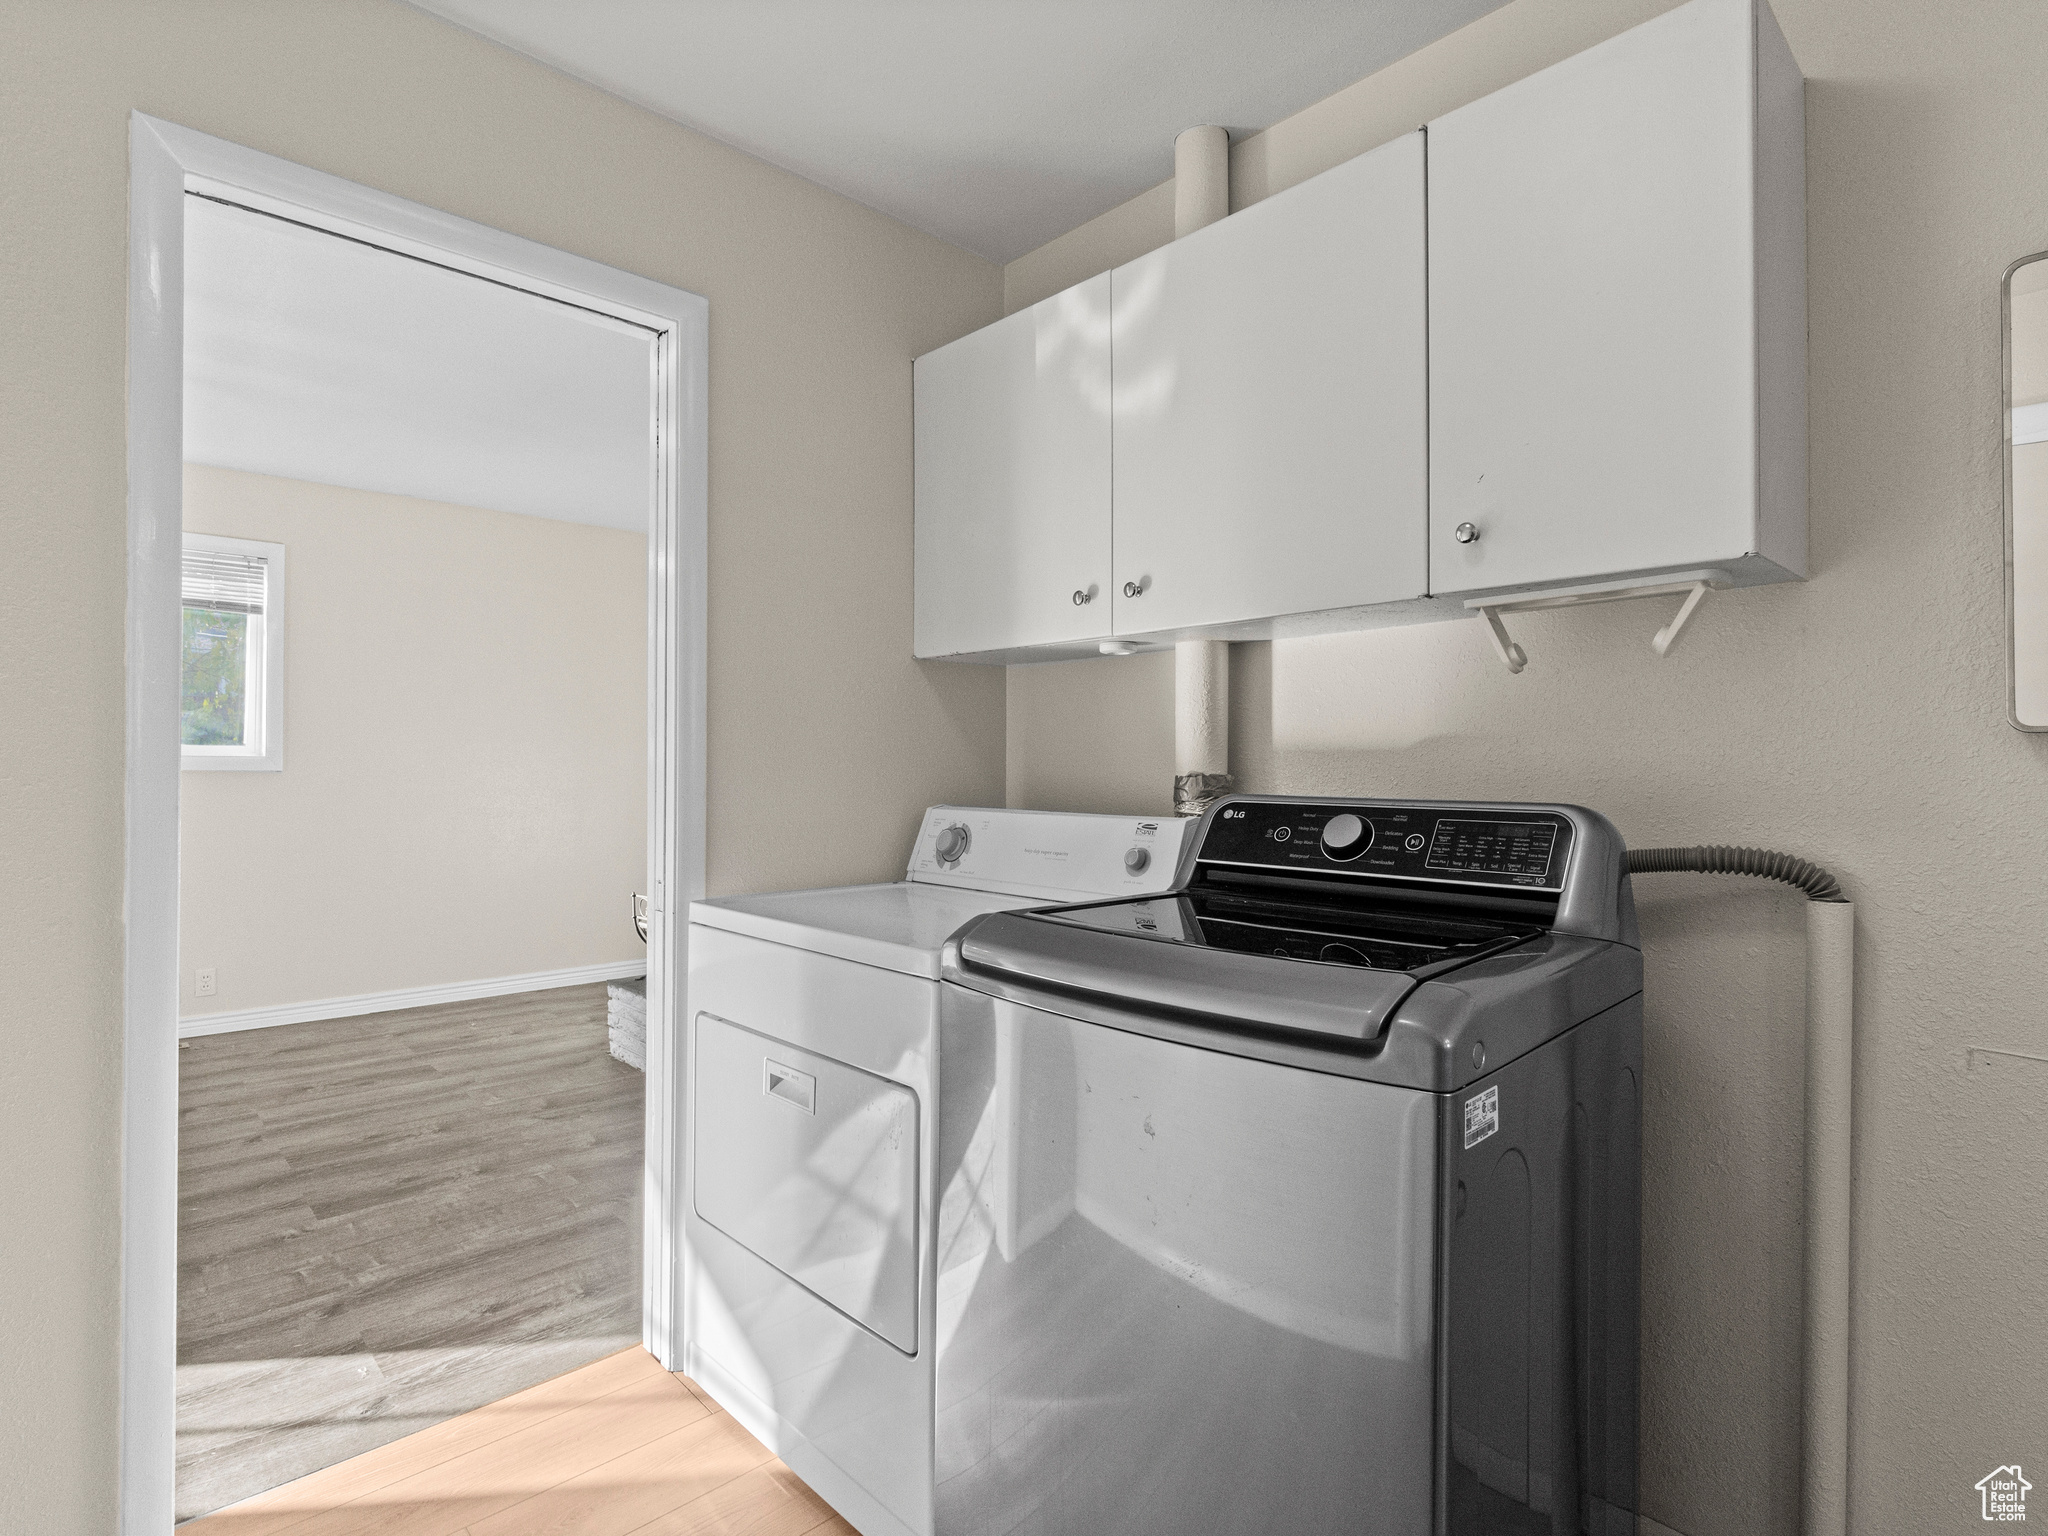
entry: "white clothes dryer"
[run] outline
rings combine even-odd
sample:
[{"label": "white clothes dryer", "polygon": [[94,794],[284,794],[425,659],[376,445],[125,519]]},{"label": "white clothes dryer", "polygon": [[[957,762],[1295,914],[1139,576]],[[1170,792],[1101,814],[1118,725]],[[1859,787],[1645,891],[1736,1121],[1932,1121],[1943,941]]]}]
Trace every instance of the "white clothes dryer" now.
[{"label": "white clothes dryer", "polygon": [[935,1086],[941,950],[958,929],[987,913],[1161,892],[1172,884],[1187,821],[941,806],[926,812],[902,882],[693,902],[685,1058],[684,1370],[866,1536],[930,1536],[933,1529],[934,1358],[948,1320],[936,1313]]}]

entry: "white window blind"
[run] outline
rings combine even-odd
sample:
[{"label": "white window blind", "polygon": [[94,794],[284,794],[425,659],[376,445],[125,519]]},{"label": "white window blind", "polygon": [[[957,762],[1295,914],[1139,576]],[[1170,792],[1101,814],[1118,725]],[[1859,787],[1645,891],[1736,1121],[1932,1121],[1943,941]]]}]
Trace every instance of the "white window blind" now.
[{"label": "white window blind", "polygon": [[267,592],[268,561],[262,557],[224,551],[194,548],[188,545],[182,555],[182,605],[217,611],[263,614]]},{"label": "white window blind", "polygon": [[287,552],[282,544],[189,532],[184,537],[181,563],[182,649],[180,688],[182,759],[186,769],[282,770],[283,639]]}]

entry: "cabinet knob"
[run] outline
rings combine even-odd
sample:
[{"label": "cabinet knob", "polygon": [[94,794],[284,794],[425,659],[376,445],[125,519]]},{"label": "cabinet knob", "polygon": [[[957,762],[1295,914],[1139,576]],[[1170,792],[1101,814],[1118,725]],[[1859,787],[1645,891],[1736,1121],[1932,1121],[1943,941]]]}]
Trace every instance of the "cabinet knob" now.
[{"label": "cabinet knob", "polygon": [[1123,594],[1128,598],[1137,598],[1143,594],[1144,589],[1137,581],[1127,581],[1123,587]]},{"label": "cabinet knob", "polygon": [[1458,524],[1453,532],[1454,540],[1462,544],[1470,544],[1478,541],[1481,536],[1481,531],[1477,525],[1468,521]]},{"label": "cabinet knob", "polygon": [[1077,606],[1085,605],[1092,600],[1092,591],[1077,589],[1072,593],[1072,602]]}]

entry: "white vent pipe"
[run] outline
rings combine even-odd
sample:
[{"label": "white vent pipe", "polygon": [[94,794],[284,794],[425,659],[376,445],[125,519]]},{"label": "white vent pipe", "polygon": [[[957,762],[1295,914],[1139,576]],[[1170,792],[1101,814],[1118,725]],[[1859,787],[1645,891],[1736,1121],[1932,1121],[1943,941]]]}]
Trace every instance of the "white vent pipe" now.
[{"label": "white vent pipe", "polygon": [[[1175,654],[1175,761],[1174,810],[1178,815],[1197,816],[1233,786],[1229,768],[1229,646],[1223,641],[1200,639],[1178,641]],[[1185,129],[1175,139],[1175,239],[1181,238],[1229,215],[1229,139],[1225,128],[1207,125]]]},{"label": "white vent pipe", "polygon": [[1846,902],[1809,901],[1807,908],[1808,960],[1808,1013],[1806,1083],[1806,1174],[1803,1529],[1807,1536],[1844,1536],[1848,1529],[1850,1340],[1851,1118],[1853,1046],[1854,907]]},{"label": "white vent pipe", "polygon": [[1188,128],[1175,138],[1175,236],[1176,240],[1229,215],[1229,143],[1227,130],[1219,126],[1207,125]]}]

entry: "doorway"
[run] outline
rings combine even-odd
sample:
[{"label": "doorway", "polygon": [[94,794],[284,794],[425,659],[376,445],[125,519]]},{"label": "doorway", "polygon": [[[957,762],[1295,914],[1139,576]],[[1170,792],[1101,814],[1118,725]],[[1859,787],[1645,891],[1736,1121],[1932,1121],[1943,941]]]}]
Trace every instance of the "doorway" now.
[{"label": "doorway", "polygon": [[[180,758],[188,749],[180,703],[190,562],[182,557],[188,472],[185,466],[184,258],[192,207],[258,220],[295,238],[340,239],[439,275],[575,312],[597,329],[641,336],[649,352],[648,408],[642,430],[651,472],[646,476],[645,824],[648,848],[644,1139],[638,1181],[644,1226],[638,1337],[665,1365],[674,1363],[673,1321],[680,1311],[669,1191],[675,1186],[675,1056],[669,1049],[681,978],[684,906],[702,885],[705,306],[700,298],[138,115],[131,130],[130,552],[122,1498],[124,1530],[162,1532],[174,1519],[174,1379],[177,1346],[177,1069],[180,1002],[189,1016],[198,1012],[201,956],[180,957],[178,941]],[[292,582],[279,581],[268,609],[241,587],[203,593],[224,653],[241,646],[242,692],[236,697],[243,718],[258,714],[268,680],[259,663],[281,630],[290,645]],[[460,1033],[476,1021],[460,1014],[505,995],[503,983],[533,980],[485,964],[500,991],[438,1000],[418,989],[328,986],[318,1003],[380,1003],[345,1015],[372,1038],[405,1015]],[[293,708],[237,732],[208,723],[201,745],[219,754],[293,759]],[[517,995],[530,1027],[540,1016],[580,1006],[589,1029],[590,993],[608,977],[565,977],[566,967],[546,967],[547,979]],[[268,546],[283,572],[291,553],[282,542],[249,536],[257,527],[223,540],[216,577],[247,586],[248,562]],[[231,1025],[309,1005],[303,998],[245,996],[253,1007],[216,1009],[229,1025],[188,1045],[231,1039]],[[255,1020],[290,1028],[232,1031],[249,1041],[318,1029],[311,1017]],[[616,920],[624,927],[630,892],[621,890]],[[225,994],[227,972],[204,979]]]}]

